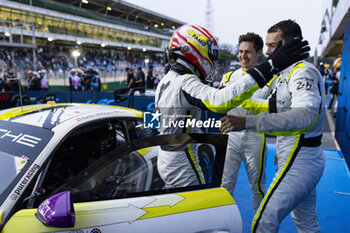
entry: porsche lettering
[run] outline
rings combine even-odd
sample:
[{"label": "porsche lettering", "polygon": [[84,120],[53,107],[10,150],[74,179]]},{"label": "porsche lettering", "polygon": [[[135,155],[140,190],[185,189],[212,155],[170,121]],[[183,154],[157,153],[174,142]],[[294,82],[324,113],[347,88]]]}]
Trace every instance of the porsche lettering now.
[{"label": "porsche lettering", "polygon": [[17,143],[30,147],[34,147],[43,139],[30,135],[21,133],[17,134],[13,134],[11,130],[0,129],[0,140],[9,139],[7,138],[13,139],[10,141]]}]

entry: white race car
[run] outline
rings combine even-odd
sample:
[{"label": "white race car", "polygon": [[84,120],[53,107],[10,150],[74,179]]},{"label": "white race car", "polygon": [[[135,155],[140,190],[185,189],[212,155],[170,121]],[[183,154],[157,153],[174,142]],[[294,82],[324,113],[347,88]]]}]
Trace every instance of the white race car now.
[{"label": "white race car", "polygon": [[[152,131],[143,128],[142,113],[136,110],[113,106],[82,104],[57,104],[53,103],[12,108],[0,111],[0,216],[2,233],[72,232],[79,233],[118,233],[193,232],[242,232],[242,223],[239,211],[231,195],[220,186],[226,149],[227,137],[223,135],[195,134],[165,135],[152,135]],[[189,145],[197,144],[207,185],[166,189],[157,169],[158,146],[163,146],[176,149]]]}]

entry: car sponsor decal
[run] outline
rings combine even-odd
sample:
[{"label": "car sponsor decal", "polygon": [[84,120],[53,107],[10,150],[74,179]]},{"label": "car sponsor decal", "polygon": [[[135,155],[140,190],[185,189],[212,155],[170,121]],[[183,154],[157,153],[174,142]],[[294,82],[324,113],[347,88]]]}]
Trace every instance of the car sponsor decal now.
[{"label": "car sponsor decal", "polygon": [[115,112],[101,112],[93,113],[88,115],[82,116],[80,116],[74,119],[78,122],[86,120],[97,117],[102,117],[107,116],[105,117],[116,115],[121,113],[117,111],[113,111]]},{"label": "car sponsor decal", "polygon": [[52,131],[38,127],[24,124],[11,122],[7,121],[0,121],[0,150],[10,154],[17,155],[24,155],[30,159],[34,159],[42,150],[48,143],[54,134]]},{"label": "car sponsor decal", "polygon": [[130,111],[131,112],[137,116],[135,117],[142,118],[143,116],[143,112],[129,108],[124,107],[120,106],[116,107],[118,108]]},{"label": "car sponsor decal", "polygon": [[92,233],[102,233],[102,231],[100,229],[96,228],[93,229],[89,232]]},{"label": "car sponsor decal", "polygon": [[20,173],[20,172],[27,163],[29,159],[29,158],[23,155],[19,157],[16,156],[15,159],[15,165],[17,174]]},{"label": "car sponsor decal", "polygon": [[0,128],[0,140],[3,140],[10,139],[10,141],[16,143],[24,145],[30,147],[35,147],[42,139],[28,134],[22,133],[13,133],[13,131],[11,130],[4,129]]},{"label": "car sponsor decal", "polygon": [[19,182],[15,188],[15,189],[10,195],[10,199],[13,200],[17,200],[17,199],[22,193],[22,192],[28,184],[37,171],[40,169],[40,166],[36,164],[33,164],[27,171],[23,177]]},{"label": "car sponsor decal", "polygon": [[172,198],[168,199],[168,195],[156,197],[155,201],[144,207],[143,210],[147,211],[147,213],[138,219],[144,219],[181,213],[185,212],[198,210],[210,208],[227,205],[235,204],[234,200],[230,194],[224,190],[220,188],[216,189],[209,189],[205,190],[182,193],[177,194],[183,199],[181,201],[177,201]]}]

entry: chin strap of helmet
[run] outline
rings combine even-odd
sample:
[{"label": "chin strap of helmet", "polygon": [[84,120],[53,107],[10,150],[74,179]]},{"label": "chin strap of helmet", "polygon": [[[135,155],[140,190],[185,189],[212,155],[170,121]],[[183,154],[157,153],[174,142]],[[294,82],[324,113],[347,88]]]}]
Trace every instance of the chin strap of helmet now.
[{"label": "chin strap of helmet", "polygon": [[200,78],[201,80],[205,81],[205,77],[204,76],[194,64],[184,57],[181,56],[175,53],[173,53],[174,51],[185,50],[181,47],[173,49],[169,49],[168,46],[165,50],[164,54],[165,64],[165,74],[170,70],[172,70],[181,75],[186,74],[193,74]]}]

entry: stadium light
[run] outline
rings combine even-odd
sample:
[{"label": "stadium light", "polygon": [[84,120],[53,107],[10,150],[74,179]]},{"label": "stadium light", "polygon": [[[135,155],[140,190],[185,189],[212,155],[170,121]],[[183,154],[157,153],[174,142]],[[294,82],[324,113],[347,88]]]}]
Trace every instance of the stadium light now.
[{"label": "stadium light", "polygon": [[82,0],[81,2],[85,4],[88,4],[88,0]]},{"label": "stadium light", "polygon": [[113,9],[110,7],[106,7],[107,10],[110,11]]},{"label": "stadium light", "polygon": [[77,62],[77,56],[78,58],[81,54],[78,50],[74,50],[72,53],[73,58],[74,56],[75,62],[75,67],[77,68],[78,67]]},{"label": "stadium light", "polygon": [[129,45],[127,49],[130,50],[131,50],[131,47]]},{"label": "stadium light", "polygon": [[80,56],[81,54],[78,50],[74,50],[72,53],[73,56],[76,57]]},{"label": "stadium light", "polygon": [[158,28],[159,25],[158,24],[154,24],[154,27],[157,28]]},{"label": "stadium light", "polygon": [[10,33],[9,32],[5,32],[5,36],[8,37],[10,37]]},{"label": "stadium light", "polygon": [[101,47],[105,47],[106,45],[107,44],[101,43]]},{"label": "stadium light", "polygon": [[80,45],[83,43],[81,41],[77,41],[77,44]]},{"label": "stadium light", "polygon": [[48,41],[50,42],[54,40],[53,39],[52,37],[48,37]]},{"label": "stadium light", "polygon": [[142,51],[145,52],[148,50],[145,48],[143,48]]},{"label": "stadium light", "polygon": [[161,23],[161,26],[164,26],[164,23]]}]

